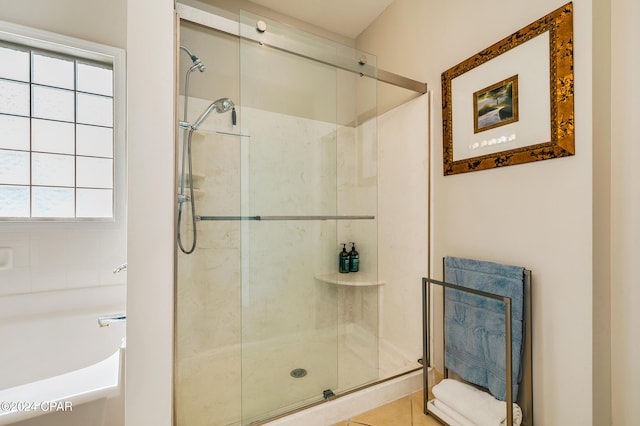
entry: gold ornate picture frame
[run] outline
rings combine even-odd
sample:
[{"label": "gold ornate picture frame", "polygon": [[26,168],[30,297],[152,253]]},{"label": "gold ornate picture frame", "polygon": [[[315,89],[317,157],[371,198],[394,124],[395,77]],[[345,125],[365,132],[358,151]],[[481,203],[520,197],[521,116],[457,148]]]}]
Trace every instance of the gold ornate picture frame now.
[{"label": "gold ornate picture frame", "polygon": [[573,34],[573,4],[567,4],[442,73],[444,175],[448,175],[575,155],[574,133]]}]

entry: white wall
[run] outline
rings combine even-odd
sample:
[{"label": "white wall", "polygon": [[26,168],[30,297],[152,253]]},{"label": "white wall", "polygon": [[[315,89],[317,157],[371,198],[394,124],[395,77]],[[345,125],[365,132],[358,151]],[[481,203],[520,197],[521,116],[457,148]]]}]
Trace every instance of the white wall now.
[{"label": "white wall", "polygon": [[174,74],[175,42],[173,0],[135,0],[127,3],[128,99],[128,154],[129,176],[128,218],[129,230],[128,255],[128,280],[127,357],[125,413],[127,425],[170,425],[172,421],[173,321],[174,242],[174,131],[176,120]]},{"label": "white wall", "polygon": [[23,0],[21,1],[3,1],[0,10],[0,19],[19,24],[112,46],[124,48],[126,43],[126,0],[111,0],[107,2],[96,0],[61,0],[53,2],[48,0]]},{"label": "white wall", "polygon": [[640,6],[636,0],[611,0],[611,157],[612,163],[611,221],[612,225],[611,240],[611,268],[612,272],[611,287],[611,323],[612,425],[636,425],[640,416],[640,365],[638,361],[640,357],[640,289],[637,274],[637,266],[640,255],[640,173],[638,166],[640,159],[640,109],[637,102],[640,96],[640,86],[637,79],[640,74],[640,53],[638,46],[640,31],[637,24],[640,19]]},{"label": "white wall", "polygon": [[[592,413],[588,410],[575,410],[579,406],[590,406],[592,399],[592,223],[591,50],[591,0],[574,0],[576,156],[572,157],[447,177],[442,176],[442,143],[440,75],[444,71],[562,5],[564,1],[519,3],[511,7],[497,0],[483,2],[396,0],[358,40],[357,46],[378,55],[378,66],[404,75],[416,70],[420,74],[409,76],[426,81],[434,93],[434,112],[432,151],[433,167],[432,272],[433,278],[442,278],[441,258],[446,255],[469,257],[525,266],[533,271],[534,339],[534,407],[537,424],[591,424]],[[379,39],[384,34],[385,42],[376,46],[371,40]],[[423,11],[418,20],[415,15],[419,9]]]}]

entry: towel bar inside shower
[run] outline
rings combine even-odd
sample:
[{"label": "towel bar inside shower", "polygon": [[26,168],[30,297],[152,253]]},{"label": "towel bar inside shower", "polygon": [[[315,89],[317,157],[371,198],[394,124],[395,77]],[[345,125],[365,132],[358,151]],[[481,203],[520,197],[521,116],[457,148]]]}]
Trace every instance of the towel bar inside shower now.
[{"label": "towel bar inside shower", "polygon": [[308,215],[270,216],[258,215],[256,216],[196,216],[196,221],[246,221],[244,220],[253,221],[287,221],[298,220],[302,221],[311,220],[372,220],[376,217],[372,215]]}]

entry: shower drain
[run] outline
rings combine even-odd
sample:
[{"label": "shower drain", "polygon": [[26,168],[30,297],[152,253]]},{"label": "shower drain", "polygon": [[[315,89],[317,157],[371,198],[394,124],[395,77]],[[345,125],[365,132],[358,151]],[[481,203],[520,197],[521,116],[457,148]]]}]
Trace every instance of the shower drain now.
[{"label": "shower drain", "polygon": [[290,372],[290,375],[295,378],[301,378],[307,375],[307,370],[303,368],[296,368]]}]

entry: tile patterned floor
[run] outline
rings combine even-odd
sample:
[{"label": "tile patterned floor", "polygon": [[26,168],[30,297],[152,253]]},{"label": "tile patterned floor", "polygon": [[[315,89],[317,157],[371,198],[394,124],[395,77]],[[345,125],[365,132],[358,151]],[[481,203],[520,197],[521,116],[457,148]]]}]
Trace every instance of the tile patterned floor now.
[{"label": "tile patterned floor", "polygon": [[442,426],[432,417],[424,415],[423,410],[423,392],[421,391],[376,408],[372,410],[335,424],[332,426]]}]

